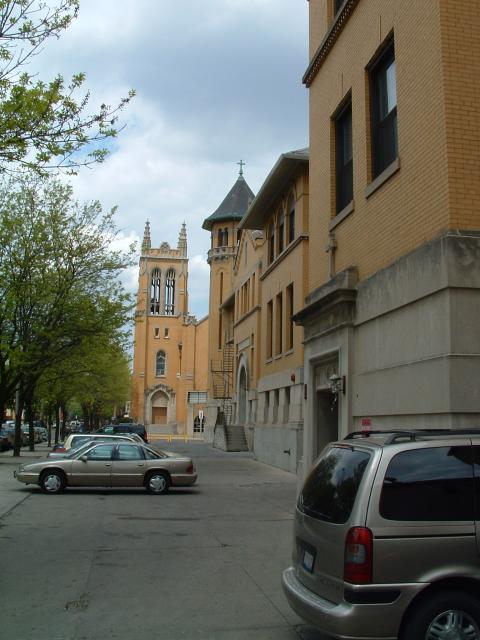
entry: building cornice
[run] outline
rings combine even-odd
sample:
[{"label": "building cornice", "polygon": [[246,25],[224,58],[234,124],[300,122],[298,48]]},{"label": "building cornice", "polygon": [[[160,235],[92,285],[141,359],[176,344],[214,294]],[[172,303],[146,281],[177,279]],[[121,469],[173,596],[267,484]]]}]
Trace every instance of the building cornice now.
[{"label": "building cornice", "polygon": [[320,45],[314,55],[302,79],[307,88],[310,86],[319,70],[343,29],[346,23],[359,1],[360,0],[345,0],[344,5],[330,26]]}]

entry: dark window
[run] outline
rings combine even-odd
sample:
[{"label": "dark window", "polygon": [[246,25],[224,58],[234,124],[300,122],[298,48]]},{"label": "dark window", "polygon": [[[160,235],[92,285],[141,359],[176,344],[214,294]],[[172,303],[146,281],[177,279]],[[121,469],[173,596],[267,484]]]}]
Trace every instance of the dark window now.
[{"label": "dark window", "polygon": [[285,220],[285,214],[283,209],[281,209],[278,214],[278,234],[277,238],[278,246],[278,255],[282,252],[284,248],[284,242]]},{"label": "dark window", "polygon": [[291,194],[288,203],[288,243],[294,242],[295,234],[295,198],[293,194]]},{"label": "dark window", "polygon": [[472,448],[466,445],[465,447],[442,447],[410,450],[397,454],[390,462],[384,480],[380,502],[380,515],[388,520],[411,521],[444,521],[473,520],[474,495],[473,482]]},{"label": "dark window", "polygon": [[298,508],[304,513],[314,518],[338,524],[346,522],[351,514],[359,486],[370,457],[368,453],[346,447],[333,447],[325,453],[307,478],[298,501]]},{"label": "dark window", "polygon": [[268,262],[269,264],[273,262],[275,255],[275,230],[274,225],[275,224],[271,223],[268,230]]},{"label": "dark window", "polygon": [[151,287],[150,285],[151,296],[150,313],[154,315],[160,315],[160,293],[161,273],[159,269],[153,269],[151,276]]},{"label": "dark window", "polygon": [[86,455],[89,460],[103,461],[107,461],[111,460],[113,450],[115,446],[114,444],[105,444],[103,445],[99,445],[89,451]]},{"label": "dark window", "polygon": [[156,357],[156,376],[163,376],[165,375],[166,367],[166,356],[164,351],[158,351]]},{"label": "dark window", "polygon": [[388,47],[376,61],[370,70],[371,114],[372,162],[373,178],[377,176],[396,159],[398,154],[397,131],[396,69],[395,62],[394,45],[392,40]]},{"label": "dark window", "polygon": [[169,269],[166,274],[165,291],[165,315],[174,315],[175,307],[175,277],[176,275],[174,269]]},{"label": "dark window", "polygon": [[142,449],[134,445],[119,445],[117,452],[117,460],[139,460],[143,459]]},{"label": "dark window", "polygon": [[336,161],[336,213],[338,213],[348,205],[353,200],[353,164],[352,141],[352,109],[351,100],[343,108],[335,120],[335,143],[336,147],[335,151]]}]

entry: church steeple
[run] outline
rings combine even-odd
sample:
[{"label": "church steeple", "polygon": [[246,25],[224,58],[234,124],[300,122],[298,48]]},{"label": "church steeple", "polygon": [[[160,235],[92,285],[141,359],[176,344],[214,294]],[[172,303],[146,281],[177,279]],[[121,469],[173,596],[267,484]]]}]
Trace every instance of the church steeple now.
[{"label": "church steeple", "polygon": [[145,226],[143,239],[142,246],[142,252],[144,253],[151,249],[150,223],[147,219]]},{"label": "church steeple", "polygon": [[179,234],[179,238],[177,247],[181,254],[186,257],[187,255],[187,240],[186,225],[183,221],[182,226]]}]

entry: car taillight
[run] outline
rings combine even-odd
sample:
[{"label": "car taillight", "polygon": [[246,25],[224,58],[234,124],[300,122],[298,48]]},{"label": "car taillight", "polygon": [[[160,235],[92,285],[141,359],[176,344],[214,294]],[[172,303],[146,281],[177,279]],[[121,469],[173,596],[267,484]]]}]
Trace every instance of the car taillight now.
[{"label": "car taillight", "polygon": [[373,536],[371,530],[365,527],[353,527],[348,531],[345,546],[344,569],[344,581],[354,584],[368,584],[372,582],[372,562]]},{"label": "car taillight", "polygon": [[59,447],[53,450],[55,451],[53,452],[58,453],[62,453],[66,452],[66,448],[62,447]]},{"label": "car taillight", "polygon": [[187,470],[186,468],[187,473],[194,473],[195,469],[194,470],[194,466],[192,462],[187,468]]}]

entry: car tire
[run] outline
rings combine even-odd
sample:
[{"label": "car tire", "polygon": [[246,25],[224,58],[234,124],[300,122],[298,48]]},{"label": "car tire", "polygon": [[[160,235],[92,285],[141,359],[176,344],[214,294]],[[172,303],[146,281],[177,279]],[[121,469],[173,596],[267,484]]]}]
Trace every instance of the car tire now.
[{"label": "car tire", "polygon": [[145,485],[148,492],[154,494],[158,495],[167,493],[170,487],[171,483],[170,479],[167,473],[158,471],[159,472],[153,472],[148,475],[146,479]]},{"label": "car tire", "polygon": [[435,640],[439,638],[456,637],[464,637],[470,640],[480,640],[480,600],[469,593],[459,590],[446,590],[434,592],[420,601],[409,614],[398,640]]},{"label": "car tire", "polygon": [[41,475],[40,480],[40,487],[44,493],[55,494],[61,493],[65,489],[66,483],[64,474],[55,470],[50,471],[46,471]]}]

